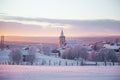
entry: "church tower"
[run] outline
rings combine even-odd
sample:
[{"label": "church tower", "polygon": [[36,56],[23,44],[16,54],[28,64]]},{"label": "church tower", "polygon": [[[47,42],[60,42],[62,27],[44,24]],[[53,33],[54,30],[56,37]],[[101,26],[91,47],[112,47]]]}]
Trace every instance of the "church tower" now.
[{"label": "church tower", "polygon": [[63,31],[62,29],[61,34],[59,38],[59,42],[61,43],[59,43],[61,48],[64,48],[66,44],[65,36],[64,35]]}]

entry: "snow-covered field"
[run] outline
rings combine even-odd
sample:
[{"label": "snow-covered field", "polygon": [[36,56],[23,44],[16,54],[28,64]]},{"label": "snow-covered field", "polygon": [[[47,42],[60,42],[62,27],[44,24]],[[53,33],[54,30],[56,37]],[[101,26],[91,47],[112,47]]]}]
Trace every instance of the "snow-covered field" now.
[{"label": "snow-covered field", "polygon": [[120,80],[120,66],[105,66],[107,67],[103,66],[32,66],[10,65],[0,65],[0,80]]}]

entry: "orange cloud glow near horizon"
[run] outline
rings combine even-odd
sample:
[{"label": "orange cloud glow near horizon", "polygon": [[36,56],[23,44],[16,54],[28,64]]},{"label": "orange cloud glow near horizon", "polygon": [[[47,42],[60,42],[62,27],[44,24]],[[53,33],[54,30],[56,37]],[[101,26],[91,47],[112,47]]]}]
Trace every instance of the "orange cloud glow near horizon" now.
[{"label": "orange cloud glow near horizon", "polygon": [[[6,36],[7,39],[8,40],[14,41],[15,40],[21,41],[24,39],[27,41],[32,40],[36,41],[36,40],[31,38],[27,39],[23,38],[16,38],[11,36],[22,37],[57,37],[57,39],[60,35],[62,29],[63,30],[66,37],[99,37],[116,36],[120,36],[120,9],[119,11],[120,4],[119,6],[120,1],[118,0],[92,0],[94,1],[86,0],[28,0],[0,0],[0,35],[2,35]],[[7,38],[8,37],[13,37],[11,38]]]},{"label": "orange cloud glow near horizon", "polygon": [[62,29],[63,29],[65,36],[70,37],[91,37],[108,36],[120,36],[120,21],[112,20],[66,20],[54,19],[38,18],[28,18],[20,17],[6,16],[6,18],[1,19],[0,22],[0,35],[9,36],[14,36],[35,37],[56,37],[60,36],[60,33]]}]

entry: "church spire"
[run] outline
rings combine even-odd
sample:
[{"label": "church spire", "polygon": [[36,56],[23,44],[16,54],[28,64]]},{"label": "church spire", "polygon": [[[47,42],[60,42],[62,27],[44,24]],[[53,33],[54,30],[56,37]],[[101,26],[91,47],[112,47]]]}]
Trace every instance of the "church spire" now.
[{"label": "church spire", "polygon": [[63,32],[63,28],[61,31],[61,34],[59,38],[60,42],[60,47],[63,47],[61,48],[65,47],[66,43],[65,37]]},{"label": "church spire", "polygon": [[64,36],[63,29],[61,32],[61,36]]}]

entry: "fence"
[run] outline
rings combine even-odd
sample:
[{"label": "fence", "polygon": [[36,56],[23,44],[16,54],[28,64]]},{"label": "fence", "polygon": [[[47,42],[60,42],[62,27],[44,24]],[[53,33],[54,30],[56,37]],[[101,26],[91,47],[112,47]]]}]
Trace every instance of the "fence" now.
[{"label": "fence", "polygon": [[[109,66],[107,65],[112,66],[112,63],[111,62],[107,62],[106,65],[105,64],[104,62],[99,62],[95,63],[97,62],[84,61],[84,62],[73,60],[66,60],[60,59],[62,60],[58,60],[46,59],[48,60],[44,59],[37,59],[31,64],[31,62],[22,62],[24,61],[19,62],[19,64],[16,63],[11,61],[8,59],[0,59],[0,64],[7,65],[30,65],[43,66],[107,66]],[[115,64],[116,65],[120,65],[117,61]]]}]

